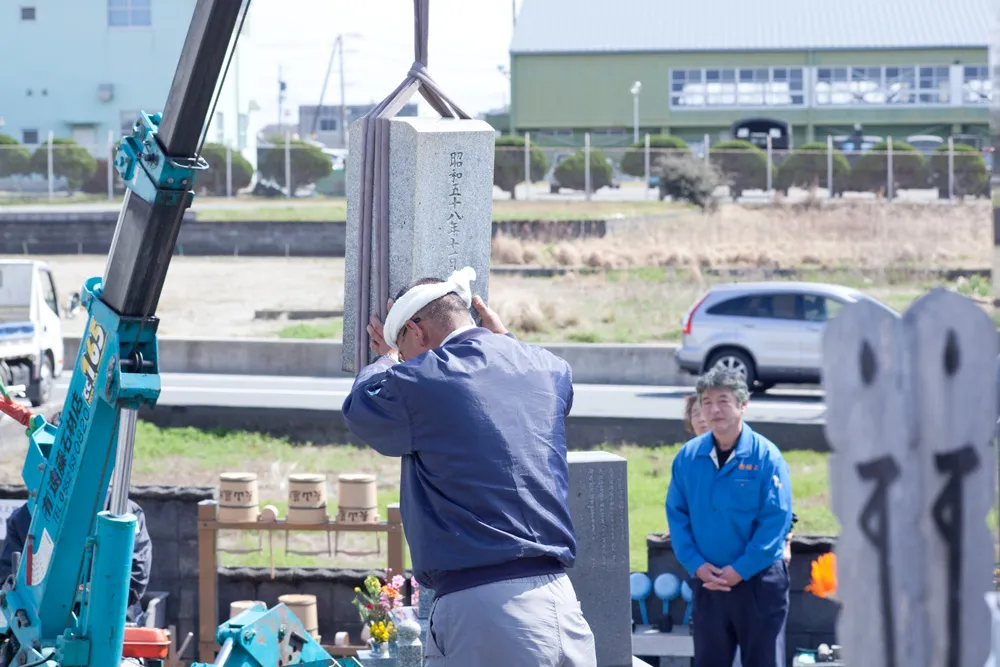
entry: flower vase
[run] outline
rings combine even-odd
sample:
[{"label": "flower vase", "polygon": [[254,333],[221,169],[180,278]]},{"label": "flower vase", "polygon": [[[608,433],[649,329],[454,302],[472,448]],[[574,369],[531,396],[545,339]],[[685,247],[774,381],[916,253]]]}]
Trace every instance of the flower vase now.
[{"label": "flower vase", "polygon": [[373,657],[382,658],[389,658],[391,655],[389,642],[373,642],[373,649],[372,653]]}]

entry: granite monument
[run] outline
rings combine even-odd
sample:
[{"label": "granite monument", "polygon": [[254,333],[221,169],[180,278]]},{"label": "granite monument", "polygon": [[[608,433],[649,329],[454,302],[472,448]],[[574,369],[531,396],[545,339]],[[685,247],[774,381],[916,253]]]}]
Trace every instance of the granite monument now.
[{"label": "granite monument", "polygon": [[[426,277],[448,278],[453,271],[470,265],[478,276],[472,285],[474,292],[488,302],[488,291],[492,228],[492,200],[495,130],[484,121],[444,118],[402,117],[390,120],[389,145],[388,269],[390,298],[415,280]],[[358,311],[359,257],[361,250],[362,147],[363,131],[360,119],[350,127],[350,156],[347,163],[347,233],[345,257],[346,272],[344,296],[343,369],[355,373],[356,320]],[[372,238],[372,274],[370,282],[370,313],[378,313],[377,281],[374,276],[376,242]]]},{"label": "granite monument", "polygon": [[633,665],[631,628],[631,600],[629,592],[630,561],[629,538],[627,460],[609,452],[569,452],[569,507],[577,538],[577,556],[575,566],[567,571],[575,589],[585,617],[594,633],[598,667],[625,667]]}]

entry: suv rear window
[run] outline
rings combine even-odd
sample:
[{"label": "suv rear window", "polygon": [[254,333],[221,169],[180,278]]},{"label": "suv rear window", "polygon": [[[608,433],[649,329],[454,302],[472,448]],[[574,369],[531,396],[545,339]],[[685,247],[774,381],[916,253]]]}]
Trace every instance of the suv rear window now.
[{"label": "suv rear window", "polygon": [[783,319],[802,319],[802,305],[800,295],[791,293],[782,294],[755,294],[741,296],[728,299],[709,308],[705,313],[713,315]]}]

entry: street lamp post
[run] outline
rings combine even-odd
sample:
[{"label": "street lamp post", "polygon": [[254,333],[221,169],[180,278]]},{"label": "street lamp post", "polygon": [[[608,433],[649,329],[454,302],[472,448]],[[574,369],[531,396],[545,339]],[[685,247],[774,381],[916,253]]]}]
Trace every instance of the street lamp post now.
[{"label": "street lamp post", "polygon": [[638,144],[639,138],[639,95],[641,91],[642,85],[640,81],[635,81],[631,87],[630,91],[633,96],[633,124],[634,128],[633,137],[633,142]]}]

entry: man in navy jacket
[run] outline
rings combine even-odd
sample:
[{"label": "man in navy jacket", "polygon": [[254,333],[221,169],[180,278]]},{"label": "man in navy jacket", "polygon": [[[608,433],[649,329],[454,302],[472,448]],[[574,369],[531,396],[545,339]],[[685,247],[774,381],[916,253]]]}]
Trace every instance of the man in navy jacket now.
[{"label": "man in navy jacket", "polygon": [[[401,511],[416,580],[436,593],[424,650],[429,666],[597,667],[593,636],[565,570],[575,563],[576,536],[567,505],[568,473],[565,420],[574,399],[569,364],[542,348],[518,342],[480,298],[473,299],[469,285],[476,275],[467,267],[446,281],[425,278],[403,291],[391,305],[384,327],[374,316],[368,328],[373,350],[383,356],[360,372],[342,411],[350,432],[383,455],[401,457]],[[478,310],[484,327],[476,327],[469,313],[470,303]]]}]

